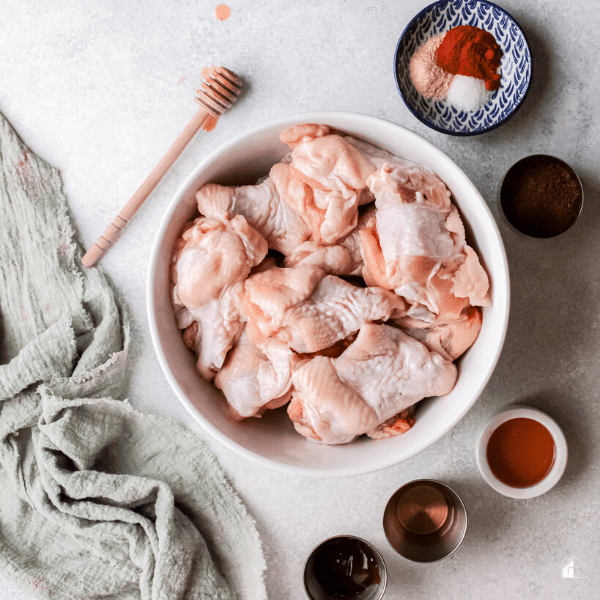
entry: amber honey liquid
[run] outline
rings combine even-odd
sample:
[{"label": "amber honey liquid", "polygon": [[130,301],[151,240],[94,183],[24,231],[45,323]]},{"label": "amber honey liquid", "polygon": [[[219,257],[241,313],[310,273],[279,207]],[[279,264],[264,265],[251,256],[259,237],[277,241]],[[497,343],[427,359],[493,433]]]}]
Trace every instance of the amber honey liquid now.
[{"label": "amber honey liquid", "polygon": [[501,481],[507,485],[516,488],[524,488],[533,486],[543,480],[549,473],[554,462],[555,452],[555,445],[553,437],[546,427],[534,419],[526,418],[514,418],[500,425],[492,434],[487,446],[487,460],[493,474]]}]

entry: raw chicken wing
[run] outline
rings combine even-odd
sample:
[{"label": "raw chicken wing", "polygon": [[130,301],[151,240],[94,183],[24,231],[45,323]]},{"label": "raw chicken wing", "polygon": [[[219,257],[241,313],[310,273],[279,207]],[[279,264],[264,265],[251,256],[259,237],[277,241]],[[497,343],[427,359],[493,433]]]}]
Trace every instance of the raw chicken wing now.
[{"label": "raw chicken wing", "polygon": [[329,133],[327,126],[304,124],[282,132],[280,139],[287,142],[292,149],[290,163],[278,163],[271,169],[270,176],[275,183],[280,197],[302,216],[311,230],[311,239],[318,244],[333,244],[353,230],[358,222],[358,206],[372,202],[373,197],[367,187],[367,178],[376,169],[369,158],[346,141],[345,137]]},{"label": "raw chicken wing", "polygon": [[186,330],[184,335],[188,344],[194,347],[198,356],[198,371],[209,381],[222,365],[228,351],[240,335],[242,320],[238,310],[239,296],[243,289],[243,283],[253,267],[263,260],[268,250],[266,240],[239,215],[230,220],[225,218],[198,218],[182,235],[178,242],[173,258],[172,277],[175,285],[173,295],[179,327]]},{"label": "raw chicken wing", "polygon": [[444,324],[434,325],[408,317],[396,320],[407,334],[422,342],[427,348],[438,353],[447,360],[453,361],[463,354],[477,339],[482,325],[482,315],[480,307],[468,306],[457,320]]},{"label": "raw chicken wing", "polygon": [[203,186],[196,194],[199,212],[206,216],[225,217],[229,216],[240,215],[267,240],[269,247],[286,255],[291,253],[299,245],[310,237],[311,232],[302,217],[287,203],[282,201],[272,179],[268,179],[257,185],[247,185],[239,187],[224,186],[210,183]]},{"label": "raw chicken wing", "polygon": [[487,275],[479,263],[477,256],[466,244],[464,228],[456,207],[450,203],[450,193],[434,174],[420,167],[404,167],[386,164],[370,178],[369,185],[376,198],[377,214],[360,233],[365,266],[363,273],[367,284],[392,289],[410,303],[409,316],[431,323],[448,323],[458,319],[465,308],[470,304],[484,306],[489,304]]},{"label": "raw chicken wing", "polygon": [[236,420],[252,417],[260,417],[265,410],[277,408],[288,402],[291,396],[291,376],[293,367],[299,360],[287,345],[277,340],[268,340],[259,348],[250,342],[244,330],[237,345],[230,351],[222,368],[215,377],[215,385],[222,390],[230,406],[231,411]]},{"label": "raw chicken wing", "polygon": [[406,313],[406,306],[403,300],[391,292],[380,288],[358,288],[337,277],[325,274],[320,268],[312,266],[301,266],[287,269],[274,268],[250,277],[246,282],[242,310],[248,320],[248,336],[252,342],[259,345],[269,337],[281,340],[298,353],[312,353],[328,347],[356,332],[367,321],[384,320],[403,317]]},{"label": "raw chicken wing", "polygon": [[199,307],[211,300],[218,298],[223,290],[228,286],[245,280],[253,267],[261,262],[267,254],[268,248],[266,240],[241,217],[237,216],[230,220],[226,218],[199,218],[194,221],[192,226],[185,230],[178,242],[178,248],[173,260],[174,266],[173,278],[175,285],[174,296],[176,304],[182,304],[190,309]]},{"label": "raw chicken wing", "polygon": [[291,267],[302,265],[315,265],[324,270],[327,274],[338,275],[351,275],[362,276],[364,263],[361,251],[360,232],[375,215],[375,208],[370,208],[359,218],[357,226],[347,235],[334,245],[325,246],[312,241],[307,241],[298,246],[292,254],[285,259],[285,267]]},{"label": "raw chicken wing", "polygon": [[415,421],[413,415],[415,411],[414,405],[385,421],[372,431],[368,432],[368,436],[374,439],[385,439],[404,434],[414,425]]},{"label": "raw chicken wing", "polygon": [[189,309],[183,306],[176,306],[176,311],[178,326],[184,330],[184,340],[189,348],[194,350],[197,355],[197,368],[202,377],[210,382],[222,366],[228,351],[235,344],[241,333],[244,321],[238,310],[239,296],[243,289],[242,284],[238,283],[226,288],[220,296],[197,308]]},{"label": "raw chicken wing", "polygon": [[310,439],[327,444],[343,444],[351,441],[361,434],[370,433],[377,437],[381,431],[381,425],[425,397],[448,394],[453,388],[457,377],[456,367],[436,353],[428,350],[424,345],[394,327],[364,323],[354,343],[338,358],[316,357],[299,367],[292,376],[294,387],[288,413],[298,431]]}]

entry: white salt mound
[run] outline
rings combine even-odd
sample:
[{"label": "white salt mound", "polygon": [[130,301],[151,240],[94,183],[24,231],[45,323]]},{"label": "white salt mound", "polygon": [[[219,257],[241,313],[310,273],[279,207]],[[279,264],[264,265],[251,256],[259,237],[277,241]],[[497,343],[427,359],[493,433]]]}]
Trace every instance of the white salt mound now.
[{"label": "white salt mound", "polygon": [[460,110],[467,111],[474,111],[481,107],[491,99],[493,92],[486,90],[484,81],[476,78],[460,75],[456,75],[448,91],[447,100],[455,107]]}]

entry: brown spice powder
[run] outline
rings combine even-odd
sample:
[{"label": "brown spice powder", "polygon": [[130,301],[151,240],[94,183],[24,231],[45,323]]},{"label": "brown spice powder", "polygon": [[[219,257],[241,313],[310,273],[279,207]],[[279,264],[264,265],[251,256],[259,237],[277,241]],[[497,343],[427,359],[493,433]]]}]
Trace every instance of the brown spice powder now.
[{"label": "brown spice powder", "polygon": [[505,216],[514,227],[523,233],[534,237],[543,238],[553,237],[567,230],[577,218],[581,209],[583,197],[581,185],[575,173],[566,163],[554,157],[545,155],[535,155],[524,158],[511,167],[504,180],[501,189],[501,203]]}]

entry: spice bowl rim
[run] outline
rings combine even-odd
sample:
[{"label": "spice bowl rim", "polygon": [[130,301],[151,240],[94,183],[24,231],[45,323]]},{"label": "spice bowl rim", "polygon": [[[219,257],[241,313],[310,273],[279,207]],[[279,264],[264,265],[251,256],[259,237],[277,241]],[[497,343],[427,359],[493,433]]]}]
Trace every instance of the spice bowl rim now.
[{"label": "spice bowl rim", "polygon": [[[504,173],[498,184],[496,194],[496,201],[498,212],[503,223],[509,230],[523,238],[538,240],[542,242],[555,239],[562,236],[573,228],[581,215],[585,201],[585,192],[583,184],[576,170],[567,162],[563,159],[555,155],[538,152],[538,153],[525,155],[518,159],[509,166]],[[537,157],[545,157],[553,159],[564,165],[574,174],[581,193],[581,200],[578,212],[572,223],[563,231],[555,235],[542,237],[527,234],[515,227],[505,214],[502,204],[502,199],[501,194],[505,179],[510,171],[517,165],[526,159],[534,158]]]},{"label": "spice bowl rim", "polygon": [[[430,478],[421,478],[408,481],[395,490],[388,500],[385,507],[382,522],[385,536],[391,548],[399,555],[411,561],[423,564],[427,564],[441,561],[455,553],[462,544],[464,540],[468,526],[468,513],[465,505],[459,494],[447,484],[439,480]],[[401,491],[410,486],[421,484],[432,484],[436,484],[446,489],[451,496],[457,501],[455,509],[460,511],[464,517],[464,526],[459,536],[455,545],[451,551],[444,555],[432,560],[420,560],[406,554],[402,553],[392,544],[386,526],[386,513],[392,501],[401,495]]]},{"label": "spice bowl rim", "polygon": [[[546,493],[558,483],[565,471],[568,458],[568,446],[563,430],[553,418],[542,410],[526,405],[516,403],[502,407],[491,416],[480,430],[476,445],[476,461],[480,472],[485,481],[495,490],[505,496],[516,499],[530,499]],[[549,472],[539,483],[523,488],[512,487],[499,480],[492,472],[487,460],[487,446],[492,434],[501,424],[516,418],[531,418],[546,427],[552,436],[555,446],[555,454],[553,463]]]},{"label": "spice bowl rim", "polygon": [[[401,33],[395,48],[393,64],[393,74],[397,90],[409,112],[423,124],[437,132],[457,137],[472,137],[493,131],[511,119],[523,104],[529,92],[533,75],[533,65],[531,47],[524,32],[519,23],[506,9],[488,0],[438,0],[428,5],[418,12],[409,22]],[[523,37],[524,45],[523,54],[530,56],[527,62],[528,76],[527,87],[519,100],[504,118],[478,130],[472,131],[459,131],[437,125],[425,116],[419,113],[414,107],[403,88],[399,74],[399,56],[406,42],[406,36],[416,22],[439,5],[447,6],[449,3],[461,5],[466,4],[485,4],[505,15],[517,28]],[[448,110],[455,110],[451,106],[447,105]],[[458,111],[467,115],[464,111]]]},{"label": "spice bowl rim", "polygon": [[381,580],[379,584],[378,594],[374,600],[381,600],[385,593],[387,586],[387,566],[381,552],[370,542],[358,536],[350,534],[338,534],[329,537],[321,541],[313,547],[306,557],[303,568],[303,585],[305,593],[309,599],[313,598],[307,588],[306,580],[307,572],[307,568],[310,560],[315,554],[317,550],[336,539],[352,539],[357,540],[363,543],[372,551],[376,558],[380,569],[380,574]]}]

